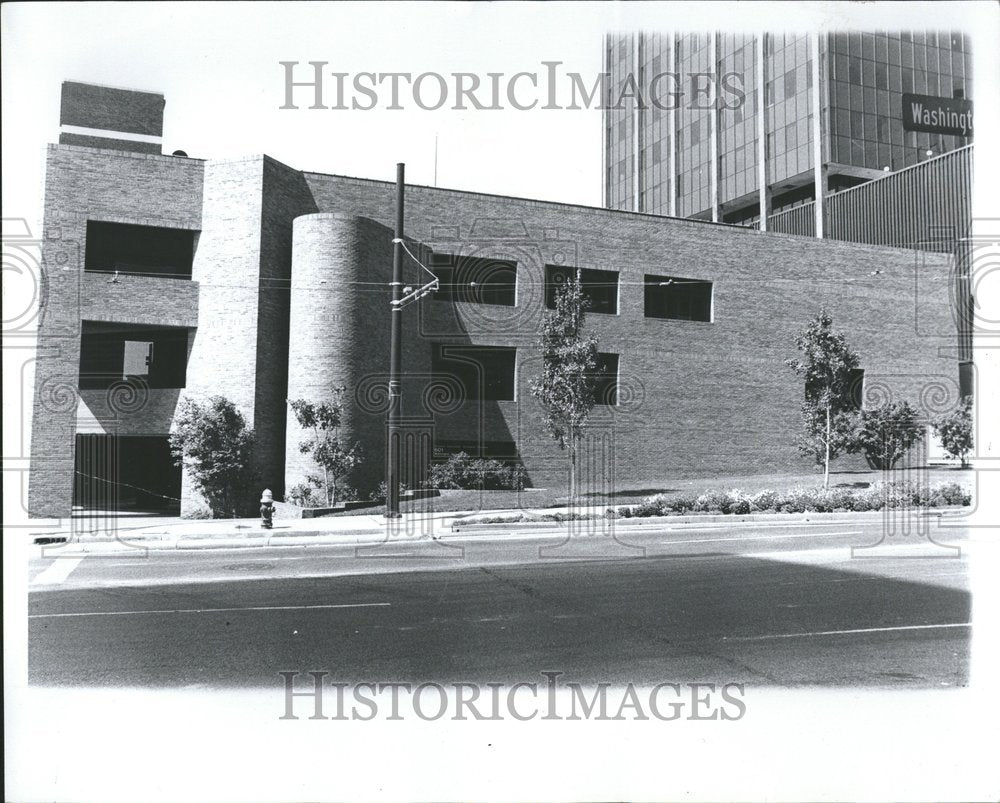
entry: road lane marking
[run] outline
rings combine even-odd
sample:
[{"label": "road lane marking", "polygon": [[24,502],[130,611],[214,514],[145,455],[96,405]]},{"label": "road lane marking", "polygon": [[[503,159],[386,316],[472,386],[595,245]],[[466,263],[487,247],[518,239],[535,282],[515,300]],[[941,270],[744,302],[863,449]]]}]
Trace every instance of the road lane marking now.
[{"label": "road lane marking", "polygon": [[62,557],[55,558],[51,564],[36,576],[32,582],[33,585],[42,585],[59,584],[65,581],[73,571],[82,561],[83,557],[69,558]]},{"label": "road lane marking", "polygon": [[734,641],[749,641],[834,635],[857,634],[885,632],[912,631],[934,629],[967,628],[972,627],[972,623],[947,623],[943,624],[930,624],[837,630],[791,633],[756,636],[734,637],[723,637],[723,640]]},{"label": "road lane marking", "polygon": [[337,609],[375,607],[391,607],[390,603],[386,602],[342,604],[291,606],[264,606],[217,608],[120,611],[75,612],[47,614],[31,614],[27,618],[59,618],[128,615],[205,613],[228,612],[257,611]]}]

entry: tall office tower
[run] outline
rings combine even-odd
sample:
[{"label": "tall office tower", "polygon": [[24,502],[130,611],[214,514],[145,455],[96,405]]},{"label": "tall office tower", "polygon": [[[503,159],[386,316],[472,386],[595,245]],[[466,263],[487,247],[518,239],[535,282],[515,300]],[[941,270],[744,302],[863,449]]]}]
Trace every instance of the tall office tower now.
[{"label": "tall office tower", "polygon": [[607,35],[605,43],[605,72],[610,75],[604,135],[604,204],[610,208],[767,227],[761,224],[761,209],[769,215],[816,200],[818,185],[826,196],[972,144],[970,137],[904,130],[904,92],[946,99],[972,98],[970,38],[962,33],[897,31],[820,34],[687,34],[635,33]]}]

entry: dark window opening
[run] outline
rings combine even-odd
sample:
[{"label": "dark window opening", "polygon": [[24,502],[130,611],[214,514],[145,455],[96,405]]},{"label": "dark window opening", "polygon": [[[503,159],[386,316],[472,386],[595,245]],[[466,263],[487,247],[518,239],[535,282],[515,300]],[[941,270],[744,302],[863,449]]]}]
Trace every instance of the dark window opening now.
[{"label": "dark window opening", "polygon": [[848,381],[848,390],[849,398],[852,409],[857,410],[861,410],[863,405],[864,393],[864,369],[852,369]]},{"label": "dark window opening", "polygon": [[618,291],[619,277],[618,272],[592,269],[579,269],[569,266],[545,265],[545,302],[549,309],[555,309],[555,296],[557,288],[564,283],[572,280],[579,270],[579,273],[584,296],[589,302],[588,312],[607,314],[618,314]]},{"label": "dark window opening", "polygon": [[122,511],[150,510],[180,514],[181,468],[175,464],[170,452],[168,436],[121,436],[102,434],[77,434],[76,439],[74,485],[74,504],[87,510]]},{"label": "dark window opening", "polygon": [[151,388],[183,388],[186,384],[186,367],[188,355],[189,330],[181,327],[157,327],[84,321],[81,338],[80,373],[79,386],[81,390],[94,389],[107,389],[117,382],[137,378]]},{"label": "dark window opening", "polygon": [[644,317],[652,318],[707,322],[712,322],[713,283],[708,281],[646,274],[644,278]]},{"label": "dark window opening", "polygon": [[960,397],[965,398],[973,395],[974,391],[974,364],[970,361],[964,361],[959,363],[959,377]]},{"label": "dark window opening", "polygon": [[435,345],[432,355],[432,373],[436,376],[449,377],[456,381],[464,400],[515,401],[515,374],[516,348],[505,347]]},{"label": "dark window opening", "polygon": [[618,388],[619,354],[598,353],[597,368],[595,372],[595,381],[594,394],[595,404],[614,406],[618,404]]},{"label": "dark window opening", "polygon": [[89,272],[119,272],[124,274],[147,275],[164,278],[191,279],[196,232],[189,230],[95,221],[88,221],[85,252],[85,270]]},{"label": "dark window opening", "polygon": [[435,439],[433,457],[435,461],[444,461],[449,457],[463,452],[474,458],[494,459],[507,464],[520,464],[521,460],[515,443],[511,441],[490,441],[443,439]]},{"label": "dark window opening", "polygon": [[517,263],[511,260],[434,253],[431,260],[431,269],[440,280],[440,289],[432,295],[434,299],[443,301],[515,306],[516,297]]},{"label": "dark window opening", "polygon": [[[846,385],[847,409],[857,411],[862,409],[864,397],[864,380],[865,370],[860,368],[850,370]],[[805,396],[807,401],[815,401],[822,391],[822,383],[816,382],[807,382],[805,386]]]}]

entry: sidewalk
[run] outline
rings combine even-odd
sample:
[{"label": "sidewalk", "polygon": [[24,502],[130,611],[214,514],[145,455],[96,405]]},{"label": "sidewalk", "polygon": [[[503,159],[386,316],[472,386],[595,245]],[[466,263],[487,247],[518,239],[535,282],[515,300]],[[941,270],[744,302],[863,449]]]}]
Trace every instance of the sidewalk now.
[{"label": "sidewalk", "polygon": [[[131,517],[94,519],[74,518],[60,527],[42,524],[29,532],[33,543],[56,551],[103,552],[139,549],[172,550],[223,549],[254,547],[376,544],[390,541],[401,543],[427,539],[537,533],[543,534],[564,529],[605,534],[612,530],[629,530],[654,527],[675,528],[705,525],[738,527],[769,522],[800,524],[876,520],[886,515],[905,515],[904,510],[855,513],[748,514],[744,515],[694,514],[608,520],[601,516],[606,506],[578,508],[577,513],[596,514],[596,518],[566,521],[537,520],[541,515],[566,514],[569,508],[520,509],[423,513],[405,513],[398,519],[388,520],[380,514],[328,517],[312,519],[275,519],[271,531],[261,528],[259,519],[190,520],[177,518]],[[917,515],[959,517],[969,512],[969,508],[938,508],[918,511]],[[484,519],[520,515],[534,520],[497,523],[480,523]]]},{"label": "sidewalk", "polygon": [[451,519],[466,514],[449,512],[432,514],[405,514],[400,519],[389,520],[380,515],[364,515],[302,519],[275,519],[271,529],[262,529],[259,518],[192,520],[170,517],[74,518],[66,521],[62,526],[42,525],[30,531],[32,542],[41,545],[71,545],[83,551],[106,551],[107,546],[177,549],[229,548],[257,546],[376,543],[390,538],[425,538],[450,529]]}]

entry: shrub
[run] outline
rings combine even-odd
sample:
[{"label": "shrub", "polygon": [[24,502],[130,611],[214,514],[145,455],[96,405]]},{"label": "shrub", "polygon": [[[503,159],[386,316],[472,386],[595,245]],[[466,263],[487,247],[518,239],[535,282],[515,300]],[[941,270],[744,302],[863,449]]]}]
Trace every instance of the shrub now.
[{"label": "shrub", "polygon": [[972,396],[963,399],[958,408],[949,414],[943,415],[934,420],[932,425],[936,434],[940,439],[943,447],[948,454],[959,459],[962,467],[966,467],[968,463],[968,456],[973,448],[973,437],[971,407],[972,403]]},{"label": "shrub", "polygon": [[646,517],[663,515],[666,512],[668,503],[663,494],[659,494],[647,498],[641,503],[632,509],[631,515],[638,517]]},{"label": "shrub", "polygon": [[723,512],[738,515],[750,514],[751,506],[750,498],[741,491],[742,490],[734,489],[727,492]]},{"label": "shrub", "polygon": [[722,491],[710,490],[698,496],[695,502],[694,510],[701,512],[717,511],[724,512],[728,512],[729,499],[726,493]]},{"label": "shrub", "polygon": [[256,514],[259,506],[255,489],[259,487],[251,466],[254,443],[254,433],[235,404],[224,396],[213,396],[204,403],[188,397],[181,400],[173,429],[169,436],[170,448],[176,464],[182,466],[191,478],[195,487],[204,497],[213,516],[250,516]]},{"label": "shrub", "polygon": [[956,482],[950,482],[935,488],[921,488],[914,493],[913,504],[923,507],[944,507],[948,505],[968,505],[972,503],[972,495]]},{"label": "shrub", "polygon": [[675,498],[666,503],[668,509],[673,512],[682,513],[694,511],[696,507],[698,497],[693,495],[689,495]]},{"label": "shrub", "polygon": [[[369,499],[373,502],[380,503],[380,504],[385,502],[387,498],[387,493],[388,487],[386,481],[382,480],[374,491],[371,492]],[[406,483],[399,482],[399,493],[401,496],[403,492],[409,489]]]},{"label": "shrub", "polygon": [[882,470],[891,469],[895,464],[911,447],[922,439],[924,431],[915,409],[905,401],[897,403],[887,403],[875,408],[863,410],[860,415],[855,440],[856,449],[863,450],[871,467]]},{"label": "shrub", "polygon": [[521,490],[525,484],[525,472],[522,466],[507,466],[497,460],[480,458],[473,458],[463,451],[450,457],[444,462],[431,467],[427,484],[431,487],[442,489]]},{"label": "shrub", "polygon": [[778,506],[778,502],[779,496],[775,490],[765,489],[754,495],[750,500],[751,509],[755,511],[761,511],[776,510]]},{"label": "shrub", "polygon": [[499,524],[514,523],[534,520],[529,517],[522,514],[511,515],[489,516],[477,519],[472,523],[481,524]]},{"label": "shrub", "polygon": [[801,488],[793,488],[779,499],[779,510],[782,512],[806,512],[808,501],[807,494],[805,490]]},{"label": "shrub", "polygon": [[948,483],[935,489],[947,505],[956,505],[969,506],[971,503],[971,493],[965,490],[958,483]]},{"label": "shrub", "polygon": [[287,500],[300,507],[327,507],[325,495],[321,491],[320,484],[312,481],[310,476],[308,483],[298,483],[287,490],[286,495]]},{"label": "shrub", "polygon": [[849,511],[876,511],[885,508],[897,508],[913,506],[934,507],[971,504],[971,495],[955,482],[932,489],[921,488],[910,482],[898,481],[894,482],[877,482],[866,488],[835,488],[831,489],[795,487],[783,493],[768,489],[750,495],[738,489],[725,491],[709,490],[696,497],[682,497],[667,499],[663,493],[649,497],[640,504],[630,508],[623,508],[620,515],[624,518],[657,516],[672,512],[718,512],[741,515],[752,512],[769,511],[788,513]]}]

